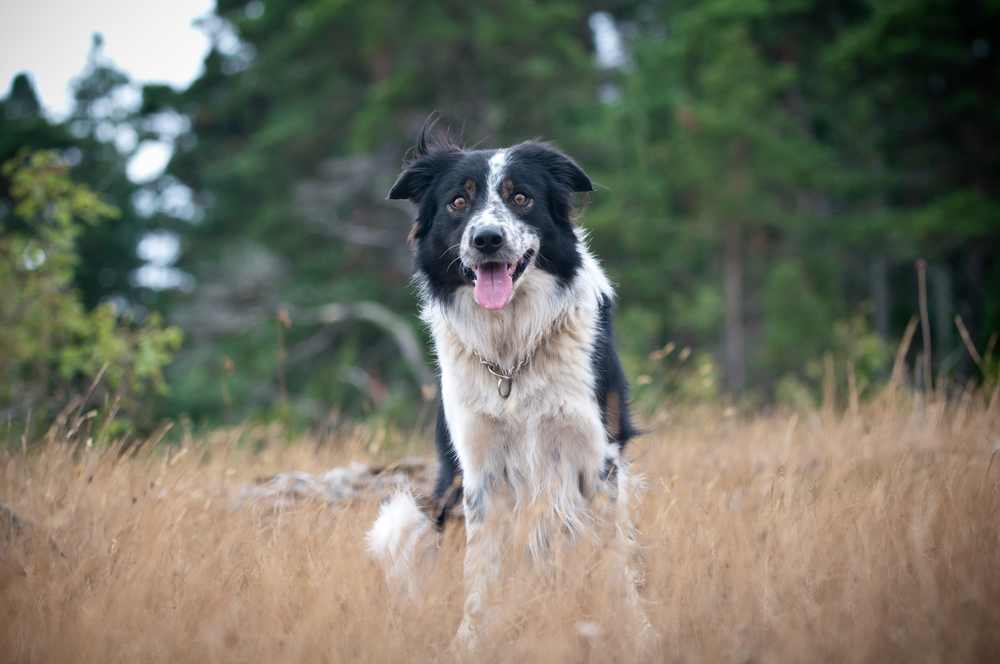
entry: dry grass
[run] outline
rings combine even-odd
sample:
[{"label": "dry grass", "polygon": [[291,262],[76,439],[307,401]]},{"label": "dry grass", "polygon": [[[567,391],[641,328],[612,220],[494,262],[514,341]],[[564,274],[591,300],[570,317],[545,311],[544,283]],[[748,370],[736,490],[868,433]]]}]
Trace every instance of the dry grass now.
[{"label": "dry grass", "polygon": [[[636,468],[649,479],[641,514],[647,578],[642,592],[656,636],[643,642],[602,605],[595,575],[571,569],[558,580],[510,590],[503,625],[488,644],[484,659],[499,661],[985,661],[1000,657],[1000,513],[998,509],[1000,411],[971,402],[923,409],[902,398],[841,417],[812,413],[737,419],[708,409],[665,412],[631,451]],[[366,457],[364,436],[348,432],[318,452],[309,437],[287,445],[273,432],[232,430],[193,443],[180,458],[142,451],[121,457],[106,448],[83,449],[57,441],[23,455],[18,441],[0,452],[0,498],[36,527],[0,544],[0,662],[143,662],[452,661],[448,645],[460,617],[461,529],[449,529],[426,607],[403,606],[390,597],[360,541],[377,508],[374,499],[340,508],[310,502],[274,515],[259,509],[232,510],[232,497],[258,475],[293,469],[315,472]],[[236,448],[239,437],[264,441],[259,453]],[[600,625],[599,636],[580,636],[581,620]]]}]

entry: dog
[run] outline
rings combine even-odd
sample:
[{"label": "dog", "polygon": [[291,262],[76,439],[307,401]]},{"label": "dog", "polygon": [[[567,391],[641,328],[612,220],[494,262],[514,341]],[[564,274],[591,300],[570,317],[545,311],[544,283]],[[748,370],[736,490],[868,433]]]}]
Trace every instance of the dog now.
[{"label": "dog", "polygon": [[420,596],[423,575],[433,563],[434,536],[452,505],[461,499],[466,531],[464,613],[453,644],[474,649],[498,613],[489,600],[510,573],[513,555],[544,571],[552,569],[558,542],[571,542],[593,532],[620,545],[622,583],[627,603],[641,613],[626,550],[635,542],[630,517],[639,488],[621,452],[637,434],[629,409],[629,385],[613,342],[612,325],[615,297],[611,284],[587,245],[586,236],[573,217],[572,194],[594,191],[591,180],[574,161],[547,143],[531,141],[500,150],[467,150],[446,136],[432,138],[426,126],[388,198],[411,201],[417,207],[410,238],[415,251],[414,278],[422,300],[421,316],[430,331],[440,370],[440,400],[435,441],[441,464],[434,495],[438,518],[423,512],[412,495],[400,492],[384,504],[367,538],[370,553],[384,566],[388,585],[401,595]]}]

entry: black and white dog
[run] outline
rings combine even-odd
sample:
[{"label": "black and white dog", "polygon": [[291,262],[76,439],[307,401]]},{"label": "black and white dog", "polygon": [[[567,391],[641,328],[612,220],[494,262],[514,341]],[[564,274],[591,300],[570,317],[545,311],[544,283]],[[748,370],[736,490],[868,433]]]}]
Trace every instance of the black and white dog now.
[{"label": "black and white dog", "polygon": [[[528,142],[501,150],[465,150],[444,137],[430,142],[425,128],[410,161],[389,194],[390,199],[410,199],[418,208],[410,239],[415,245],[415,279],[423,299],[422,318],[430,329],[441,373],[441,398],[436,437],[441,467],[435,496],[443,505],[460,485],[467,536],[465,563],[466,602],[456,643],[473,646],[497,610],[487,600],[511,568],[510,551],[539,569],[551,569],[555,544],[601,530],[603,538],[630,543],[629,506],[638,492],[621,451],[636,432],[628,411],[629,386],[613,344],[611,319],[614,299],[613,289],[572,218],[572,193],[594,191],[590,179],[575,162],[543,142]],[[369,550],[385,569],[390,586],[403,594],[420,595],[420,573],[434,540],[435,524],[406,492],[387,501],[368,537]],[[622,573],[630,603],[638,603],[631,572]],[[512,523],[529,522],[520,539],[512,534]]]}]

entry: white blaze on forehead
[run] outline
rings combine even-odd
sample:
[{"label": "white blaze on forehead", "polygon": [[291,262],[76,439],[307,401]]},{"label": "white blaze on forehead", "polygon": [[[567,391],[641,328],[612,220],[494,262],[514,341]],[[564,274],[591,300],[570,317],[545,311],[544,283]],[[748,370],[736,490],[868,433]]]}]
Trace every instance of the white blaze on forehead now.
[{"label": "white blaze on forehead", "polygon": [[500,149],[489,159],[488,166],[489,168],[487,176],[487,199],[490,204],[502,203],[499,193],[500,185],[506,173],[506,168],[510,154],[510,149]]}]

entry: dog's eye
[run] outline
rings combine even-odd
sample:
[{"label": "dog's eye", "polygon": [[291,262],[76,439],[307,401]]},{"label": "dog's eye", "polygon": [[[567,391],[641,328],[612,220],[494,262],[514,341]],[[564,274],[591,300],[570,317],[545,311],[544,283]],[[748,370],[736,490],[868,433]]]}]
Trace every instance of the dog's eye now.
[{"label": "dog's eye", "polygon": [[459,209],[466,207],[468,203],[464,197],[459,196],[454,199],[452,203],[452,206]]},{"label": "dog's eye", "polygon": [[523,194],[519,193],[514,195],[513,202],[518,205],[523,205],[527,202],[527,197]]}]

